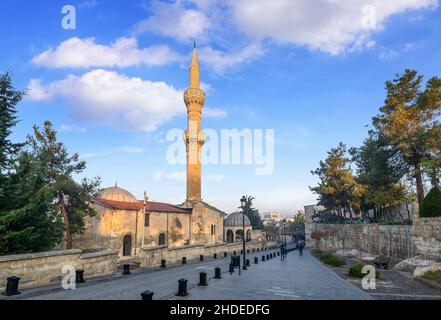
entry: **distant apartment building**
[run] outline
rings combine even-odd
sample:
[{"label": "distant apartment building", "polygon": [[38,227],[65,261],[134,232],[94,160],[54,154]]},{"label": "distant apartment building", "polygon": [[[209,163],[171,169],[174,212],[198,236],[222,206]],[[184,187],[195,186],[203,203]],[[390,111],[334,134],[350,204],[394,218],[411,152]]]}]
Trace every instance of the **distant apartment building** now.
[{"label": "distant apartment building", "polygon": [[263,214],[263,224],[266,225],[271,223],[275,223],[278,224],[280,220],[280,214],[277,212],[267,212]]}]

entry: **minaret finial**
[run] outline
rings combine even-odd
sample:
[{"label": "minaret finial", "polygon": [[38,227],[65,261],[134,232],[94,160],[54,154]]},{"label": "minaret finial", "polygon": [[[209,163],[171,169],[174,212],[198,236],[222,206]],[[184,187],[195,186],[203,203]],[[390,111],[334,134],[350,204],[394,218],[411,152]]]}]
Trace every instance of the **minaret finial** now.
[{"label": "minaret finial", "polygon": [[118,187],[118,183],[116,179],[115,186],[116,187]]},{"label": "minaret finial", "polygon": [[196,48],[196,43],[195,39],[193,43],[194,49]]}]

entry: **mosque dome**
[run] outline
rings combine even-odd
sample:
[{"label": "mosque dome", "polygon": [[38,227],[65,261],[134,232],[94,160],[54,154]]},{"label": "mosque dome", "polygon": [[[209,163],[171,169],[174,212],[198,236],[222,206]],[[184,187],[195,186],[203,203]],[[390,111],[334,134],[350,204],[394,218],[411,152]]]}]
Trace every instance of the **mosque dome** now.
[{"label": "mosque dome", "polygon": [[[243,226],[243,213],[239,212],[235,212],[230,214],[224,219],[224,226],[233,227],[239,226],[239,227]],[[245,217],[245,226],[251,226],[251,223],[248,217],[246,215]]]},{"label": "mosque dome", "polygon": [[126,190],[116,186],[112,187],[106,188],[100,192],[99,197],[101,199],[109,200],[113,201],[124,202],[134,203],[138,202],[135,196]]}]

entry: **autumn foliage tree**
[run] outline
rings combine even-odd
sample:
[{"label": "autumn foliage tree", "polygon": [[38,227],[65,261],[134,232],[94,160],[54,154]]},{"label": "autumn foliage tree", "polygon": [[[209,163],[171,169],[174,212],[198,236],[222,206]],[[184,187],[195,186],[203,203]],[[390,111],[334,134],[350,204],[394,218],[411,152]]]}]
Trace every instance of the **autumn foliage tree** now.
[{"label": "autumn foliage tree", "polygon": [[404,161],[409,167],[409,173],[415,179],[418,202],[421,206],[424,197],[423,164],[432,162],[439,154],[441,147],[441,125],[438,120],[441,110],[441,79],[436,77],[429,79],[424,90],[421,88],[424,77],[413,70],[405,70],[404,75],[398,75],[394,80],[386,82],[387,97],[384,106],[380,108],[380,113],[373,119],[373,123],[378,133],[389,145],[390,149],[396,149]]}]

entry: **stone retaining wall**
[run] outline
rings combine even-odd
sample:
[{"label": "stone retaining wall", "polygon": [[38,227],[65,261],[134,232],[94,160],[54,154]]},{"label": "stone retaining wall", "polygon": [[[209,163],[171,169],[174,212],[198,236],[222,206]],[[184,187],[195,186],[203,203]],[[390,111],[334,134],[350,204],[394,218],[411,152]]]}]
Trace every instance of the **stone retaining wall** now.
[{"label": "stone retaining wall", "polygon": [[84,273],[85,277],[90,277],[109,274],[116,272],[118,257],[118,252],[114,250],[108,250],[100,252],[84,254],[82,255],[80,249],[73,249],[71,250],[64,250],[25,254],[0,256],[0,288],[5,287],[7,278],[11,276],[16,276],[20,277],[20,287],[48,284],[55,281],[59,281],[63,278],[62,269],[65,265],[70,265],[77,269],[85,269]]},{"label": "stone retaining wall", "polygon": [[441,258],[441,218],[427,218],[423,219],[415,219],[413,226],[403,225],[388,225],[368,224],[364,225],[346,224],[330,224],[308,223],[306,226],[306,235],[307,245],[315,249],[330,251],[335,251],[341,249],[356,249],[360,251],[374,255],[384,255],[399,259],[405,259],[417,255],[421,255],[436,258]]},{"label": "stone retaining wall", "polygon": [[[234,252],[240,253],[243,245],[239,242],[235,243],[208,245],[195,245],[179,247],[158,246],[152,247],[145,247],[140,251],[141,267],[156,267],[161,265],[161,260],[165,259],[168,265],[182,262],[182,257],[186,257],[188,261],[200,259],[200,254],[207,258],[212,258],[215,252],[219,258],[223,257],[224,252],[230,254]],[[252,249],[263,248],[276,245],[276,243],[272,242],[262,243],[264,242],[251,241],[246,244],[246,248],[252,250]]]}]

